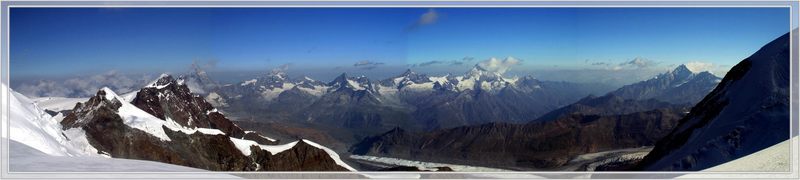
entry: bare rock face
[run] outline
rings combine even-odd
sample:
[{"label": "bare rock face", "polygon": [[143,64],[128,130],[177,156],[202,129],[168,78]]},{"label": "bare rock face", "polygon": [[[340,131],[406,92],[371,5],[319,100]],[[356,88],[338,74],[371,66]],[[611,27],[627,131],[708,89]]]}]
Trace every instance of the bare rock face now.
[{"label": "bare rock face", "polygon": [[254,151],[254,156],[263,158],[256,158],[255,161],[260,164],[263,164],[263,169],[269,171],[294,171],[298,170],[309,171],[346,171],[348,170],[335,164],[335,163],[328,155],[326,152],[310,145],[303,140],[299,140],[294,148],[288,150],[277,154],[273,156],[268,156],[269,152],[254,147],[250,149]]},{"label": "bare rock face", "polygon": [[568,116],[572,114],[599,115],[605,115],[626,114],[653,110],[661,108],[670,108],[677,109],[688,106],[688,104],[680,105],[676,105],[654,99],[639,100],[631,99],[625,99],[621,97],[610,93],[601,97],[588,96],[574,103],[552,111],[530,122],[531,123],[550,121],[563,116]]},{"label": "bare rock face", "polygon": [[[278,143],[253,132],[245,132],[197,95],[192,94],[186,86],[168,76],[163,76],[154,83],[140,90],[131,102],[115,95],[111,90],[104,88],[86,102],[77,104],[73,110],[61,123],[64,129],[79,128],[85,131],[90,144],[101,153],[112,157],[156,161],[218,171],[347,171],[348,169],[336,163],[332,155],[322,149],[308,144],[301,140],[289,149],[273,154],[257,145],[250,146],[250,153],[246,154],[234,143],[234,139],[241,141],[251,140],[258,144],[273,145]],[[148,121],[131,117],[130,108],[140,109],[148,114]],[[138,123],[163,124],[157,129],[152,128],[132,127]],[[159,136],[157,132],[163,132],[166,137]],[[123,110],[127,115],[120,115]],[[168,126],[169,122],[177,124]],[[217,129],[222,133],[214,133]]]},{"label": "bare rock face", "polygon": [[141,89],[131,101],[131,103],[148,113],[153,115],[161,119],[169,118],[183,126],[194,128],[194,127],[218,129],[233,137],[241,138],[244,134],[243,130],[234,124],[215,109],[210,103],[206,102],[204,98],[196,94],[193,94],[185,84],[183,79],[175,80],[170,76],[163,76],[152,84]]}]

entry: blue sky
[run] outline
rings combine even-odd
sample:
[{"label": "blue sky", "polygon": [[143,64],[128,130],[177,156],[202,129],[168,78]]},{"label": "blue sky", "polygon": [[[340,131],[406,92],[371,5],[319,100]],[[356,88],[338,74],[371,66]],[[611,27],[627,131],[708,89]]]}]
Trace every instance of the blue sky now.
[{"label": "blue sky", "polygon": [[[668,68],[687,62],[709,63],[718,69],[728,68],[754,52],[764,44],[789,31],[789,10],[785,8],[490,8],[350,8],[343,9],[313,8],[64,8],[56,9],[12,8],[10,16],[11,77],[61,75],[105,72],[111,70],[126,72],[145,72],[184,71],[192,61],[214,62],[214,68],[222,70],[264,70],[288,63],[294,68],[339,71],[358,69],[362,71],[383,71],[387,68],[402,70],[408,67],[424,70],[443,69],[462,72],[477,62],[493,57],[502,58],[511,56],[523,60],[514,70],[567,69]],[[637,59],[647,64],[627,67],[625,63]],[[360,62],[366,66],[353,66]]]}]

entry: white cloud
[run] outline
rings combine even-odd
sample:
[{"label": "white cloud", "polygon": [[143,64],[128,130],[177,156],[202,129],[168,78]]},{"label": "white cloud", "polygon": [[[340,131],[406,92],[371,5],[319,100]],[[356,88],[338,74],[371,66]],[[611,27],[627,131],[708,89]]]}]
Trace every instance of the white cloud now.
[{"label": "white cloud", "polygon": [[367,60],[363,60],[363,61],[356,62],[353,66],[357,68],[369,70],[376,68],[379,66],[386,64],[381,62],[376,62]]},{"label": "white cloud", "polygon": [[438,20],[439,16],[439,14],[433,9],[429,9],[428,11],[421,16],[417,23],[417,24],[422,25],[432,24],[436,22]]},{"label": "white cloud", "polygon": [[483,70],[491,72],[496,72],[502,74],[506,72],[512,67],[521,64],[521,61],[515,58],[511,57],[508,57],[502,60],[499,60],[495,58],[490,58],[492,59],[482,61],[477,64],[477,67],[481,68]]},{"label": "white cloud", "polygon": [[689,62],[684,65],[690,70],[690,71],[695,72],[712,71],[715,67],[712,63],[707,63],[696,61],[692,61],[694,62]]},{"label": "white cloud", "polygon": [[412,31],[422,26],[426,25],[430,25],[435,23],[439,20],[440,16],[440,15],[437,11],[433,9],[429,9],[426,13],[422,14],[418,20],[406,28],[406,31]]},{"label": "white cloud", "polygon": [[21,83],[16,90],[25,95],[31,97],[92,97],[101,87],[108,87],[112,89],[116,92],[123,93],[139,89],[154,78],[152,75],[124,75],[116,71],[110,71],[105,73],[91,76],[74,77],[60,80],[43,80],[25,83]]},{"label": "white cloud", "polygon": [[629,61],[618,64],[621,66],[634,66],[638,68],[647,68],[658,63],[655,62],[644,58],[638,57],[635,58]]},{"label": "white cloud", "polygon": [[636,58],[621,63],[615,64],[616,63],[611,63],[599,62],[593,63],[590,65],[597,66],[606,66],[606,68],[605,69],[613,71],[617,71],[627,69],[649,69],[659,64],[659,63],[651,60],[640,57],[636,57]]}]

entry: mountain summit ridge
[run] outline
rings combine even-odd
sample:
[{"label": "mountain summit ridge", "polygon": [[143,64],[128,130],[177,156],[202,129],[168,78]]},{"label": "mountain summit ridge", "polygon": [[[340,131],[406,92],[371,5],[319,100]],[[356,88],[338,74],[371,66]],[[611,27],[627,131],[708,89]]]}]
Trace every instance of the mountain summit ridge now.
[{"label": "mountain summit ridge", "polygon": [[669,135],[657,142],[655,148],[637,165],[636,169],[649,170],[668,170],[687,171],[702,170],[755,152],[783,141],[789,138],[789,107],[790,51],[789,47],[791,33],[787,33],[765,45],[756,52],[733,67],[714,90],[706,96],[693,108],[688,115],[681,119],[679,124]]},{"label": "mountain summit ridge", "polygon": [[142,88],[130,102],[119,96],[108,88],[100,88],[94,97],[83,103],[78,103],[72,111],[60,122],[64,129],[79,128],[84,131],[89,142],[97,151],[115,158],[124,158],[156,161],[211,170],[240,171],[355,171],[352,167],[340,162],[338,154],[316,143],[306,140],[279,145],[277,141],[251,131],[244,131],[204,100],[200,95],[192,93],[185,84],[169,75],[162,75],[152,83]]}]

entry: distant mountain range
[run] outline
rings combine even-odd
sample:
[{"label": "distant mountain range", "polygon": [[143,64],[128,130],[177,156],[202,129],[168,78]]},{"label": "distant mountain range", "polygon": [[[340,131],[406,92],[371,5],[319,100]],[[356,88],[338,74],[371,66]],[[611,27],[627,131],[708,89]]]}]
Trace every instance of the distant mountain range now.
[{"label": "distant mountain range", "polygon": [[462,76],[450,75],[435,77],[417,73],[409,70],[397,76],[379,81],[375,81],[363,76],[354,77],[343,73],[330,82],[317,81],[307,77],[291,78],[281,71],[273,71],[263,76],[235,84],[229,84],[210,89],[205,98],[226,112],[245,119],[251,118],[255,121],[268,121],[312,124],[355,129],[369,129],[373,133],[381,132],[398,126],[412,130],[429,130],[494,122],[505,122],[518,123],[527,122],[552,110],[571,103],[591,94],[604,94],[613,88],[599,84],[583,84],[563,82],[541,81],[531,76],[507,78],[496,72],[488,71],[477,65]]},{"label": "distant mountain range", "polygon": [[702,72],[693,72],[684,65],[680,65],[675,69],[667,73],[661,74],[651,79],[625,86],[610,93],[626,99],[635,99],[639,100],[650,99],[654,99],[676,104],[688,103],[693,105],[699,101],[719,83],[722,79],[706,71]]},{"label": "distant mountain range", "polygon": [[[580,112],[595,115],[620,115],[655,110],[661,108],[682,108],[690,106],[714,87],[719,78],[707,72],[693,72],[683,65],[673,70],[650,79],[615,90],[606,85],[547,81],[538,80],[532,76],[514,77],[504,77],[501,73],[484,69],[477,64],[463,75],[430,76],[407,70],[398,76],[376,81],[363,76],[353,76],[343,73],[328,83],[305,77],[296,78],[290,77],[281,69],[276,69],[264,75],[237,83],[220,85],[212,80],[202,70],[195,68],[184,77],[189,87],[204,87],[204,99],[221,110],[242,121],[284,124],[270,127],[303,128],[327,133],[320,140],[333,143],[339,152],[366,137],[382,133],[397,127],[413,132],[423,132],[489,123],[529,123],[554,120],[565,112]],[[598,98],[595,94],[608,94]],[[285,129],[271,129],[277,132]],[[609,101],[600,103],[596,101]]]},{"label": "distant mountain range", "polygon": [[[702,170],[752,153],[783,141],[789,138],[789,69],[789,39],[787,34],[766,45],[760,50],[734,67],[717,86],[717,78],[706,72],[697,73],[691,72],[684,66],[646,81],[626,86],[600,97],[589,96],[574,103],[552,111],[527,124],[491,123],[437,130],[428,132],[411,132],[398,128],[364,139],[350,148],[353,154],[441,162],[474,164],[494,167],[548,169],[557,169],[567,164],[577,155],[609,150],[646,146],[656,146],[645,158],[632,158],[599,166],[597,170]],[[702,100],[695,107],[693,98],[699,95]]]}]

